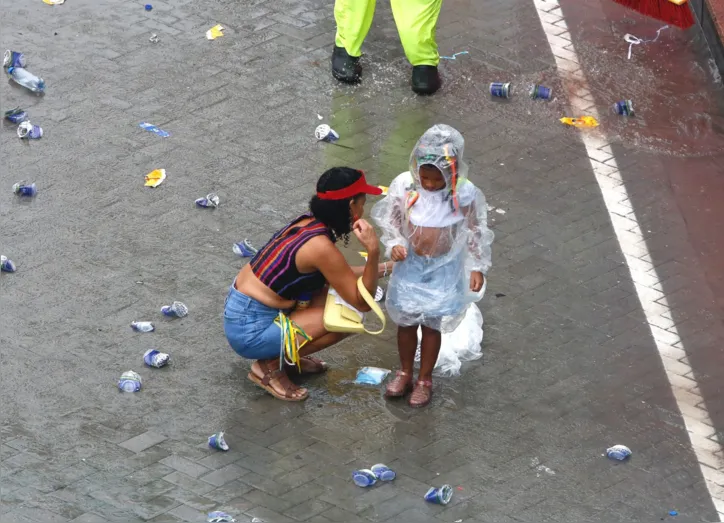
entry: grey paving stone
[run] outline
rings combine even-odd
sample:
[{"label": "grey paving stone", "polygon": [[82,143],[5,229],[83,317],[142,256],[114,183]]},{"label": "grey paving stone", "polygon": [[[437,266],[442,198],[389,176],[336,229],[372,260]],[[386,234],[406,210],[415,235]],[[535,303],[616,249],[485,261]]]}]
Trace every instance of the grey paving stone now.
[{"label": "grey paving stone", "polygon": [[120,446],[134,452],[141,452],[165,440],[165,437],[152,431],[148,431],[121,443]]}]

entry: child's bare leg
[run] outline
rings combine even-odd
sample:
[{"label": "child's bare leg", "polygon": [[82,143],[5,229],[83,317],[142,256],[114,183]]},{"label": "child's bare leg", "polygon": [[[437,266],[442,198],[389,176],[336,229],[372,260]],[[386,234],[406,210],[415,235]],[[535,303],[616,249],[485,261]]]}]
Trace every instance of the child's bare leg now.
[{"label": "child's bare leg", "polygon": [[410,407],[423,407],[429,404],[432,398],[432,373],[438,357],[441,346],[441,332],[428,327],[422,326],[422,332],[420,370],[418,380],[415,385],[409,401]]},{"label": "child's bare leg", "polygon": [[414,365],[415,354],[417,347],[417,325],[410,327],[398,327],[398,348],[401,364],[401,370],[398,371],[396,377],[389,382],[386,389],[386,396],[391,397],[398,397],[404,395],[411,385]]}]

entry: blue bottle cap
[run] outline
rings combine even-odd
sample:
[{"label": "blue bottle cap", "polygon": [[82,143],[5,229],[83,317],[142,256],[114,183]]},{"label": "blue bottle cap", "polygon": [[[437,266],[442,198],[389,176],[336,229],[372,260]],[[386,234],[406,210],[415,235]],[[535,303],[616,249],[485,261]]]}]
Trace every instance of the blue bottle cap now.
[{"label": "blue bottle cap", "polygon": [[362,469],[353,471],[352,476],[353,482],[358,486],[364,488],[369,487],[373,485],[377,482],[377,478],[373,471],[368,469]]}]

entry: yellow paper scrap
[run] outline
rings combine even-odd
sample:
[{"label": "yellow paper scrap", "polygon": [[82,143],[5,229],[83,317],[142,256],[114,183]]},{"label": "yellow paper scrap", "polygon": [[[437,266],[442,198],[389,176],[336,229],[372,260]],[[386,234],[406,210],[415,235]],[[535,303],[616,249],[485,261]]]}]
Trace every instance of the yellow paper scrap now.
[{"label": "yellow paper scrap", "polygon": [[388,193],[389,187],[380,185],[381,186],[377,186],[382,190],[382,195],[387,195]]},{"label": "yellow paper scrap", "polygon": [[595,127],[599,125],[598,121],[594,118],[590,116],[584,116],[576,118],[566,117],[561,118],[560,121],[565,124],[577,127]]},{"label": "yellow paper scrap", "polygon": [[42,1],[48,5],[60,5],[64,3],[66,1],[64,0],[44,0]]},{"label": "yellow paper scrap", "polygon": [[208,40],[213,40],[219,37],[224,36],[223,31],[224,28],[219,24],[217,24],[217,25],[211,28],[206,32],[206,36]]},{"label": "yellow paper scrap", "polygon": [[159,186],[166,178],[166,173],[165,169],[156,169],[145,175],[145,186],[154,188]]},{"label": "yellow paper scrap", "polygon": [[368,257],[368,253],[364,251],[359,251],[359,253],[366,261]]}]

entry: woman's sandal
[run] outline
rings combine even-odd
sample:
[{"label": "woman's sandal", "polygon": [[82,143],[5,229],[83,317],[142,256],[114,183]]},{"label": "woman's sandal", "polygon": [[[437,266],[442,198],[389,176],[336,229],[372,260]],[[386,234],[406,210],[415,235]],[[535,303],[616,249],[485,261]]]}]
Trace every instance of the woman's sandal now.
[{"label": "woman's sandal", "polygon": [[[264,373],[264,377],[260,378],[255,375],[253,371],[248,374],[248,378],[257,385],[265,390],[276,398],[285,401],[297,402],[307,399],[308,395],[308,390],[302,396],[296,396],[293,394],[301,388],[293,384],[283,370],[275,369],[271,369],[265,364],[258,362],[261,369]],[[271,384],[273,379],[277,379],[279,384],[285,390],[283,395],[277,392]]]},{"label": "woman's sandal", "polygon": [[433,385],[432,381],[426,380],[418,380],[415,385],[412,393],[409,399],[409,406],[413,408],[421,408],[426,406],[432,401]]},{"label": "woman's sandal", "polygon": [[385,395],[387,397],[403,397],[412,387],[412,378],[411,374],[398,370],[394,379],[387,384]]},{"label": "woman's sandal", "polygon": [[317,358],[309,356],[300,357],[301,369],[301,373],[296,365],[287,365],[287,371],[291,373],[302,374],[320,374],[326,372],[328,367],[327,363]]}]

